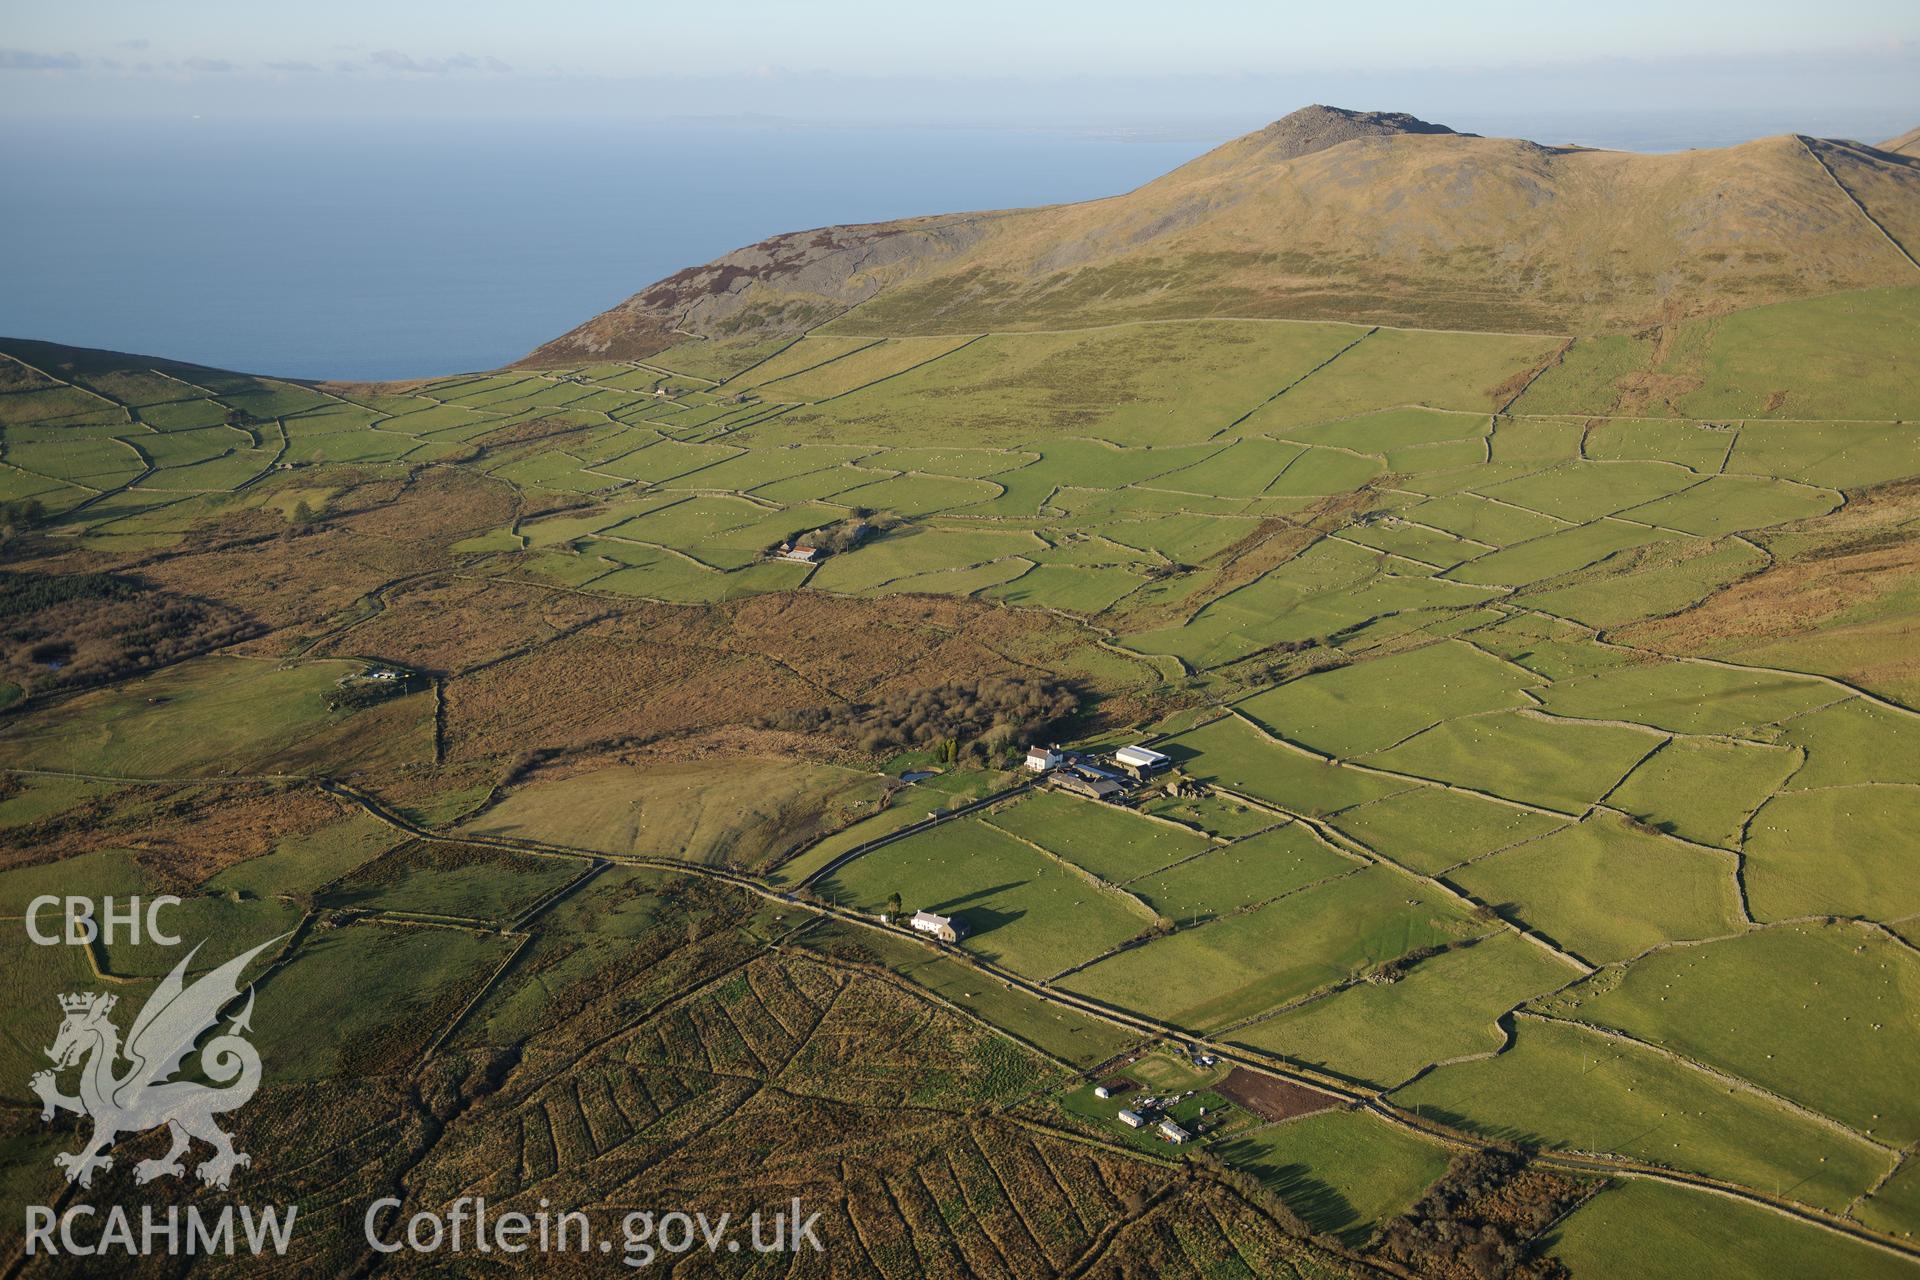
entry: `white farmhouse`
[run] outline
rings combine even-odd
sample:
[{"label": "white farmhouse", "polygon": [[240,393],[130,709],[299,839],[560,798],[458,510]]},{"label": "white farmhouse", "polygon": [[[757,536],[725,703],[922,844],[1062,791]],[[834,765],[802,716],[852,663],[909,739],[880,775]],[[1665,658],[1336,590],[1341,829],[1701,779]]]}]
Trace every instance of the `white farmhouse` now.
[{"label": "white farmhouse", "polygon": [[928,911],[922,910],[916,912],[910,921],[911,928],[933,936],[944,942],[957,942],[962,934],[962,928],[951,918]]},{"label": "white farmhouse", "polygon": [[1024,764],[1028,770],[1038,773],[1043,773],[1060,765],[1065,757],[1053,747],[1029,746]]}]

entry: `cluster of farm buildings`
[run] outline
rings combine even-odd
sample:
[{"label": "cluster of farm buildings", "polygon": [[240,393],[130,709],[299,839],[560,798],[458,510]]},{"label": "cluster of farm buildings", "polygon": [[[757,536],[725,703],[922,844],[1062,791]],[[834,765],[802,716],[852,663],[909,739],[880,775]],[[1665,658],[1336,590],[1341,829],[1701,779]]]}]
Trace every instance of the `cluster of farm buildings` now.
[{"label": "cluster of farm buildings", "polygon": [[[1115,1118],[1128,1128],[1141,1129],[1152,1123],[1162,1140],[1178,1145],[1187,1142],[1194,1135],[1164,1111],[1192,1094],[1168,1097],[1147,1095],[1118,1110]],[[1094,1087],[1095,1098],[1107,1100],[1136,1087],[1126,1076],[1116,1076]],[[1205,1116],[1206,1110],[1203,1106],[1198,1114]]]},{"label": "cluster of farm buildings", "polygon": [[[1105,755],[1069,751],[1053,746],[1030,746],[1025,761],[1025,769],[1042,775],[1052,788],[1103,801],[1118,801],[1172,766],[1171,757],[1141,745],[1127,745]],[[907,921],[912,929],[951,944],[965,936],[965,925],[955,918],[920,909]]]},{"label": "cluster of farm buildings", "polygon": [[1056,789],[1104,801],[1116,801],[1171,767],[1172,761],[1169,756],[1141,745],[1127,745],[1105,755],[1067,751],[1052,746],[1031,746],[1024,761],[1026,769],[1045,776],[1048,784]]}]

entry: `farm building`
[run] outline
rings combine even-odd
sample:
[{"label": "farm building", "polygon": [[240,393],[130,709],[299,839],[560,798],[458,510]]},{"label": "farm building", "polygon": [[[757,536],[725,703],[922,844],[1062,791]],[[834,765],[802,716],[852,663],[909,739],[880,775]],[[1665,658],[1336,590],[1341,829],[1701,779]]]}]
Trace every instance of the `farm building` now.
[{"label": "farm building", "polygon": [[1130,745],[1121,748],[1115,752],[1113,758],[1116,763],[1126,768],[1137,776],[1146,776],[1163,771],[1171,766],[1171,757],[1143,746]]},{"label": "farm building", "polygon": [[803,563],[813,563],[818,560],[820,554],[818,548],[812,546],[783,543],[780,548],[779,554],[782,559]]},{"label": "farm building", "polygon": [[1112,1098],[1112,1091],[1106,1084],[1102,1084],[1095,1087],[1094,1092],[1096,1098],[1103,1100]]},{"label": "farm building", "polygon": [[1117,1118],[1124,1124],[1131,1128],[1141,1128],[1145,1123],[1145,1118],[1131,1109],[1122,1109],[1117,1114]]},{"label": "farm building", "polygon": [[913,929],[936,937],[945,942],[957,942],[963,933],[963,927],[957,924],[954,919],[928,911],[922,910],[916,912],[909,923]]},{"label": "farm building", "polygon": [[1110,778],[1100,778],[1088,777],[1077,771],[1062,771],[1051,774],[1050,781],[1055,788],[1099,800],[1109,800],[1123,793],[1124,789],[1119,782]]},{"label": "farm building", "polygon": [[1170,1119],[1160,1121],[1158,1129],[1162,1136],[1168,1141],[1176,1144],[1183,1143],[1189,1139],[1190,1135],[1185,1129]]},{"label": "farm building", "polygon": [[1096,1098],[1107,1099],[1128,1091],[1133,1087],[1133,1082],[1122,1076],[1116,1076],[1103,1081],[1094,1090]]},{"label": "farm building", "polygon": [[1054,747],[1029,746],[1024,763],[1028,770],[1043,773],[1061,764],[1065,757]]}]

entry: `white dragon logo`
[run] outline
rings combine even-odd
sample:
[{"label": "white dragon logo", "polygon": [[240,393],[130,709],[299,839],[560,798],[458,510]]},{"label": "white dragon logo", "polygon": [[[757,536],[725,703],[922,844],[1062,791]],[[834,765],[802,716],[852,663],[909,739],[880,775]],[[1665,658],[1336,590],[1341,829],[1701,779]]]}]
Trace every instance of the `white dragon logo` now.
[{"label": "white dragon logo", "polygon": [[[275,937],[187,985],[183,978],[198,946],[175,966],[140,1010],[122,1050],[118,1029],[109,1018],[118,997],[89,992],[59,996],[64,1018],[54,1043],[46,1052],[55,1065],[34,1075],[28,1083],[43,1102],[43,1122],[63,1109],[93,1119],[94,1131],[82,1151],[55,1155],[54,1162],[70,1181],[87,1188],[95,1170],[111,1169],[112,1157],[102,1154],[121,1134],[136,1134],[166,1125],[173,1145],[163,1158],[142,1160],[135,1167],[136,1181],[143,1184],[163,1175],[183,1176],[181,1158],[195,1137],[212,1146],[215,1154],[195,1168],[201,1181],[225,1190],[235,1169],[251,1161],[214,1122],[214,1116],[237,1109],[252,1098],[261,1080],[261,1063],[256,1049],[242,1035],[249,1031],[254,993],[249,985],[246,1007],[198,1051],[200,1071],[213,1084],[171,1079],[200,1036],[219,1021],[220,1010],[239,995],[237,980],[249,962],[280,939]],[[77,1097],[59,1093],[57,1074],[82,1062]],[[115,1074],[122,1053],[129,1064],[123,1073]]]}]

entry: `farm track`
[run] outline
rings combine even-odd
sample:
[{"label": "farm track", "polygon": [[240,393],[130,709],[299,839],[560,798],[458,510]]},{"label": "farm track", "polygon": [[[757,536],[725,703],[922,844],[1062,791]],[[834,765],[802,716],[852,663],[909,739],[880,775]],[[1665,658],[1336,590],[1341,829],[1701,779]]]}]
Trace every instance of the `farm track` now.
[{"label": "farm track", "polygon": [[[1402,1129],[1429,1137],[1456,1151],[1485,1150],[1491,1145],[1473,1134],[1408,1111],[1387,1099],[1387,1091],[1359,1087],[1343,1079],[1303,1068],[1275,1055],[1224,1043],[1030,979],[959,949],[938,944],[904,927],[887,924],[854,909],[775,888],[747,872],[664,857],[617,855],[549,842],[490,836],[451,836],[416,825],[368,794],[332,778],[285,775],[224,775],[226,781],[304,782],[354,806],[401,834],[423,841],[466,844],[583,862],[594,861],[695,876],[740,889],[773,903],[905,940],[1034,998],[1152,1039],[1177,1040],[1203,1049],[1221,1060],[1254,1069],[1333,1096]],[[1708,1192],[1788,1217],[1907,1259],[1920,1261],[1920,1247],[1819,1209],[1724,1180],[1616,1156],[1539,1148],[1533,1157],[1544,1166],[1582,1173],[1655,1181]],[[10,769],[6,773],[132,784],[204,782],[204,778],[119,776],[54,770]],[[742,968],[761,952],[757,951],[731,968]]]}]

